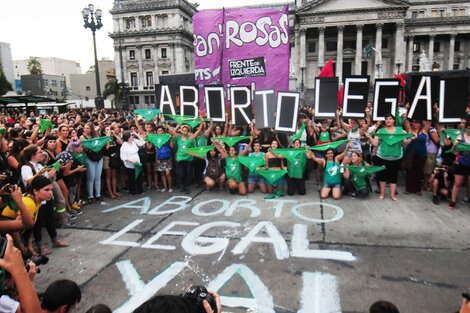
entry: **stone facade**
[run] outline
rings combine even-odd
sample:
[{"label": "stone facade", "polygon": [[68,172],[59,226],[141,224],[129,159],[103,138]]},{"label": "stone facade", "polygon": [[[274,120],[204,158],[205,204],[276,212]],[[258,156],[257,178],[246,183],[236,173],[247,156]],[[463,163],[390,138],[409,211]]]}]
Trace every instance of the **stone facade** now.
[{"label": "stone facade", "polygon": [[185,0],[115,0],[111,12],[114,24],[113,31],[110,36],[114,41],[116,69],[116,76],[119,81],[124,81],[130,87],[129,96],[129,107],[151,107],[155,106],[154,84],[158,84],[159,75],[185,73],[194,71],[192,24],[192,15],[197,12],[196,7]]},{"label": "stone facade", "polygon": [[295,0],[295,25],[293,29],[291,59],[292,67],[291,80],[295,79],[297,90],[305,89],[307,99],[313,95],[314,79],[330,57],[333,59],[336,74],[340,79],[346,75],[370,75],[371,79],[393,77],[393,73],[419,71],[420,57],[426,56],[430,69],[440,70],[464,69],[470,66],[470,1],[448,0],[444,1],[358,0],[353,1],[335,0]]}]

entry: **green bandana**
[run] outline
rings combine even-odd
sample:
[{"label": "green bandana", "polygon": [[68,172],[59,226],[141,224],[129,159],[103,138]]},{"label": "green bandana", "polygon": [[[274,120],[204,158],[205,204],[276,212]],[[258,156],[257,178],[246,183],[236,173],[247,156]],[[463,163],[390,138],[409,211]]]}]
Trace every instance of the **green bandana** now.
[{"label": "green bandana", "polygon": [[351,133],[353,133],[357,132],[359,128],[357,126],[356,128],[352,128],[350,129]]},{"label": "green bandana", "polygon": [[169,134],[148,134],[145,138],[145,140],[151,143],[159,149],[166,143],[167,143],[172,136]]},{"label": "green bandana", "polygon": [[272,149],[272,152],[281,156],[282,156],[287,159],[292,161],[302,154],[306,155],[306,149],[304,148],[284,148],[282,149]]},{"label": "green bandana", "polygon": [[350,172],[358,176],[364,176],[377,172],[381,171],[385,169],[385,166],[345,166],[343,167],[349,169]]},{"label": "green bandana", "polygon": [[214,146],[212,145],[208,146],[196,147],[189,148],[186,148],[183,152],[197,157],[204,158],[205,158],[206,154],[213,149],[214,149]]},{"label": "green bandana", "polygon": [[153,119],[156,115],[160,114],[160,110],[156,109],[136,109],[135,111],[134,109],[134,114],[139,115],[141,115],[147,122]]},{"label": "green bandana", "polygon": [[335,149],[339,146],[345,143],[349,142],[349,139],[344,139],[346,140],[341,140],[324,144],[317,145],[309,148],[312,150],[321,151],[325,151],[331,149]]},{"label": "green bandana", "polygon": [[306,123],[302,123],[301,127],[296,134],[295,134],[291,136],[290,135],[290,140],[293,141],[297,139],[300,139],[302,137],[303,133],[304,132],[306,127]]},{"label": "green bandana", "polygon": [[6,132],[5,128],[0,128],[0,136],[3,136],[5,133]]},{"label": "green bandana", "polygon": [[460,142],[455,145],[454,145],[452,149],[446,152],[447,153],[453,153],[457,151],[465,152],[470,151],[470,144],[462,143],[464,142]]},{"label": "green bandana", "polygon": [[83,153],[74,153],[73,155],[74,159],[78,161],[81,165],[86,165],[87,163],[86,158],[86,154],[82,152]]},{"label": "green bandana", "polygon": [[266,165],[265,159],[261,156],[239,156],[239,160],[241,164],[242,164],[249,169],[250,172],[255,172],[255,171],[258,167],[262,167]]},{"label": "green bandana", "polygon": [[281,170],[267,169],[263,169],[261,170],[257,170],[256,173],[264,177],[268,182],[268,183],[273,184],[280,178],[284,176],[287,172],[286,170]]},{"label": "green bandana", "polygon": [[44,133],[47,129],[48,128],[52,128],[53,126],[52,122],[50,120],[44,119],[40,119],[39,126],[40,130],[40,133]]},{"label": "green bandana", "polygon": [[141,163],[140,162],[136,162],[135,164],[134,162],[135,172],[134,170],[135,174],[135,179],[137,179],[139,175],[143,172],[143,168]]},{"label": "green bandana", "polygon": [[399,134],[395,133],[395,134],[372,133],[369,135],[379,137],[381,141],[382,141],[388,145],[393,145],[402,141],[409,138],[413,137],[413,134],[407,133],[403,133]]},{"label": "green bandana", "polygon": [[102,150],[107,143],[111,140],[111,137],[109,136],[102,136],[104,137],[100,137],[83,140],[82,143],[83,147],[88,149],[94,152],[98,152]]},{"label": "green bandana", "polygon": [[250,136],[235,136],[231,137],[215,137],[210,139],[213,141],[221,141],[228,145],[230,147],[243,140],[250,139]]},{"label": "green bandana", "polygon": [[54,168],[57,171],[59,171],[59,167],[61,163],[61,160],[59,160],[54,163],[46,167],[50,168]]},{"label": "green bandana", "polygon": [[[192,128],[194,128],[198,126],[201,122],[202,121],[198,118],[193,116],[189,116],[185,115],[182,116],[178,115],[166,114],[164,115],[172,119],[178,124],[184,124],[188,125]],[[208,121],[208,119],[203,119],[206,121]]]},{"label": "green bandana", "polygon": [[459,129],[452,129],[446,128],[444,131],[444,133],[448,136],[449,136],[451,141],[454,142],[464,133],[464,131]]}]

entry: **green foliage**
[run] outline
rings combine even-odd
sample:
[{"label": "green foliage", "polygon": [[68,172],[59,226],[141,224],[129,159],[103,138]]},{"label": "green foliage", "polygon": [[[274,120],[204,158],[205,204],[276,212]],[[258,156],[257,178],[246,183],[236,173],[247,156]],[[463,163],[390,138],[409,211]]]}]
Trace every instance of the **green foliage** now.
[{"label": "green foliage", "polygon": [[34,57],[30,57],[28,61],[27,68],[31,75],[39,75],[43,73],[42,68],[42,66],[38,59]]},{"label": "green foliage", "polygon": [[12,91],[13,89],[11,84],[7,79],[4,73],[2,65],[0,63],[0,95],[4,95],[5,94],[9,91]]}]

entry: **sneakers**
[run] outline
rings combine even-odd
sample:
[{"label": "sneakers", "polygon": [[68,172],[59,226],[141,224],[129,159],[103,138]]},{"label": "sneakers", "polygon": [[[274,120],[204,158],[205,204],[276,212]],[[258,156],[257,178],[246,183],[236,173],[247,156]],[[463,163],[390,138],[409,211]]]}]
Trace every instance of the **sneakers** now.
[{"label": "sneakers", "polygon": [[75,202],[71,205],[71,208],[75,210],[79,210],[81,209],[81,205],[79,203]]},{"label": "sneakers", "polygon": [[454,202],[450,202],[448,206],[449,209],[451,210],[455,208],[456,207],[456,203]]},{"label": "sneakers", "polygon": [[461,202],[461,204],[465,204],[470,203],[470,199],[467,195]]},{"label": "sneakers", "polygon": [[435,196],[434,194],[433,199],[432,201],[434,205],[439,205],[440,201],[439,202],[439,198],[436,194]]},{"label": "sneakers", "polygon": [[352,192],[350,196],[352,198],[350,199],[355,199],[357,195],[356,194],[355,192]]},{"label": "sneakers", "polygon": [[76,220],[78,215],[74,212],[76,211],[71,210],[70,212],[67,212],[67,216],[69,221],[71,221]]}]

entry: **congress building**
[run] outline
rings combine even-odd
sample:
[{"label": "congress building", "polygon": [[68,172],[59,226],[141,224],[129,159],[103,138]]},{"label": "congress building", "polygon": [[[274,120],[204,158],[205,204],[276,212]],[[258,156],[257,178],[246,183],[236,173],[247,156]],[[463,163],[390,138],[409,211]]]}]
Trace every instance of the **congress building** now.
[{"label": "congress building", "polygon": [[[392,77],[394,73],[417,71],[464,69],[470,66],[470,1],[452,0],[294,0],[289,6],[291,31],[290,90],[303,91],[306,100],[312,99],[314,94],[314,79],[329,59],[333,60],[335,74],[341,79],[349,75],[369,75],[371,79]],[[194,71],[194,61],[192,41],[192,17],[198,8],[188,0],[115,0],[111,13],[114,20],[114,31],[110,35],[114,40],[117,79],[123,79],[130,87],[130,102],[137,107],[146,107],[155,103],[152,87],[160,75],[190,72]],[[274,6],[267,1],[267,6]]]}]

